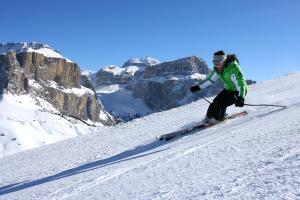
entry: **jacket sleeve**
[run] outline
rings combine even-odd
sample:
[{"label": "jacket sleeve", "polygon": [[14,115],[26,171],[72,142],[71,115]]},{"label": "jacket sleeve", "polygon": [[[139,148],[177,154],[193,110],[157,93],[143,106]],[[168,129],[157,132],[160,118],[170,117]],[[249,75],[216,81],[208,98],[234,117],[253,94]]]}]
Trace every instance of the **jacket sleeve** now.
[{"label": "jacket sleeve", "polygon": [[240,67],[238,66],[236,66],[235,69],[232,74],[231,77],[232,82],[235,84],[237,91],[238,89],[239,95],[240,96],[242,97],[245,98],[247,91],[247,84],[243,74]]},{"label": "jacket sleeve", "polygon": [[208,74],[204,81],[204,82],[199,85],[201,89],[203,89],[207,87],[213,83],[218,79],[218,76],[216,72],[215,71],[214,69],[210,74]]}]

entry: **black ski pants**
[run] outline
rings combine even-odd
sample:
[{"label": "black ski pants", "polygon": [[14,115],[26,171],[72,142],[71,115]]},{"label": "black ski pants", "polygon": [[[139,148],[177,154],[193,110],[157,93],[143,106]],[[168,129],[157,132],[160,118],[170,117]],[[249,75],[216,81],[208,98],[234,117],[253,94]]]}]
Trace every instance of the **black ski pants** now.
[{"label": "black ski pants", "polygon": [[224,119],[226,112],[227,107],[233,105],[235,102],[235,100],[238,96],[238,91],[229,91],[225,89],[218,94],[210,105],[207,111],[207,116],[208,118],[212,118],[212,117],[220,121]]}]

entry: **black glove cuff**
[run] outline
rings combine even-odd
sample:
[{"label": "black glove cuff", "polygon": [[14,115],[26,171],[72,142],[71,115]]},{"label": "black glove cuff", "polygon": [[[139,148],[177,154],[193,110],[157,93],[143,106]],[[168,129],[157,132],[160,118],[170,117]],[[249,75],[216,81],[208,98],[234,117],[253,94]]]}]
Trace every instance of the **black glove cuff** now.
[{"label": "black glove cuff", "polygon": [[191,92],[194,92],[202,90],[201,89],[199,85],[194,85],[196,86],[192,86],[190,89]]}]

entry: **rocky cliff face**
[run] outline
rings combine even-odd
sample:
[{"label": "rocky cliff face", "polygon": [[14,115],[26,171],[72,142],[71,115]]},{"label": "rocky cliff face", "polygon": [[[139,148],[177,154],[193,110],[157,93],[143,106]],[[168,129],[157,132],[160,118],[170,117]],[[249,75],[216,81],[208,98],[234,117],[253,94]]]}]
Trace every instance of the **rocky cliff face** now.
[{"label": "rocky cliff face", "polygon": [[[62,114],[74,117],[84,121],[89,120],[96,122],[100,122],[106,125],[110,125],[114,124],[113,118],[105,112],[103,106],[99,103],[93,90],[85,87],[80,84],[81,74],[79,66],[75,63],[64,58],[59,54],[48,47],[44,45],[36,43],[12,43],[8,44],[0,44],[0,69],[1,73],[0,80],[2,90],[6,89],[16,94],[27,93],[38,96],[46,100],[59,110]],[[52,53],[49,58],[49,52]],[[101,118],[100,116],[105,116]]]},{"label": "rocky cliff face", "polygon": [[173,61],[161,63],[162,64],[153,65],[146,68],[144,72],[143,78],[146,79],[158,77],[163,77],[168,78],[168,76],[174,76],[178,75],[180,76],[191,75],[195,73],[206,74],[210,71],[204,61],[195,56],[191,56],[191,57],[184,58]]},{"label": "rocky cliff face", "polygon": [[27,93],[29,89],[28,80],[28,79],[23,72],[23,70],[20,65],[16,58],[16,53],[14,52],[9,52],[8,54],[0,55],[0,60],[1,80],[1,86],[2,90],[6,88],[11,91],[19,95],[19,94],[23,93]]},{"label": "rocky cliff face", "polygon": [[[201,60],[195,56],[191,56],[193,57],[189,57],[169,62],[165,62],[160,64],[147,67],[144,72],[141,78],[139,78],[136,84],[125,87],[133,91],[133,96],[136,98],[142,98],[145,102],[152,110],[156,111],[160,111],[169,109],[180,106],[187,103],[191,102],[194,98],[190,94],[190,87],[199,77],[201,80],[201,74],[208,74],[209,70],[205,62]],[[194,78],[193,75],[197,75]]]},{"label": "rocky cliff face", "polygon": [[17,54],[17,61],[23,69],[25,74],[27,74],[30,79],[38,80],[44,82],[54,81],[62,87],[69,88],[80,88],[80,68],[76,63],[70,62],[62,58],[50,58],[46,57],[42,54],[37,53],[33,52],[23,52]]},{"label": "rocky cliff face", "polygon": [[116,66],[109,66],[102,70],[98,71],[93,77],[94,82],[95,80],[96,85],[101,85],[120,84],[125,84],[129,82],[132,77],[132,74],[125,71],[122,71],[122,73],[118,73],[114,72],[114,70],[118,70],[118,67]]}]

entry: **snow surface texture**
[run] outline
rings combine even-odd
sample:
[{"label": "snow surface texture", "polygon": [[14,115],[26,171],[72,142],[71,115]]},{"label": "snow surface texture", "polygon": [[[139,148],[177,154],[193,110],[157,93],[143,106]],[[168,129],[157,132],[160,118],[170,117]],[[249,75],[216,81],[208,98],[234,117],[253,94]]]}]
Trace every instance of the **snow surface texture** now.
[{"label": "snow surface texture", "polygon": [[163,112],[154,114],[112,127],[95,128],[92,133],[2,158],[0,162],[0,199],[114,199],[118,200],[147,199],[231,199],[300,199],[300,73],[295,73],[284,77],[250,86],[247,97],[246,102],[256,104],[263,103],[287,105],[287,108],[262,107],[247,107],[241,108],[229,107],[228,114],[246,109],[249,114],[243,117],[225,122],[203,131],[199,132],[167,142],[156,141],[155,136],[180,129],[187,126],[195,124],[202,119],[208,106],[206,102],[202,100],[177,108]]},{"label": "snow surface texture", "polygon": [[5,54],[10,51],[15,51],[16,53],[27,52],[35,52],[41,54],[42,54],[47,57],[58,58],[62,58],[68,61],[68,62],[72,62],[72,61],[62,56],[58,51],[51,48],[48,45],[42,44],[35,42],[21,42],[19,43],[1,43],[0,46],[0,54]]}]

